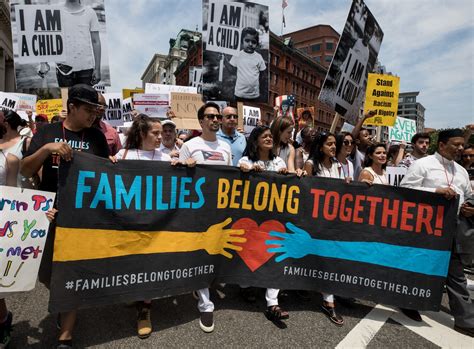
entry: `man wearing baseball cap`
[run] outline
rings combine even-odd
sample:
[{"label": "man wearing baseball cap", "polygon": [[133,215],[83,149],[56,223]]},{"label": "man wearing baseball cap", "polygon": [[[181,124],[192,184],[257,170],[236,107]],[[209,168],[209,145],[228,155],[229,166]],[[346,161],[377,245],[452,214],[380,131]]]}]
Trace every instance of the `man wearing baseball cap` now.
[{"label": "man wearing baseball cap", "polygon": [[[84,84],[80,84],[71,87],[68,92],[67,115],[63,123],[56,123],[45,125],[33,136],[29,149],[21,164],[21,173],[28,178],[34,176],[42,167],[42,179],[39,189],[53,192],[57,192],[58,172],[59,161],[70,161],[75,151],[81,151],[108,158],[108,146],[105,138],[101,131],[91,127],[101,106],[98,102],[97,92],[90,86]],[[39,274],[39,280],[49,288],[51,278],[52,258],[55,233],[55,220],[53,220],[50,227],[42,258]],[[60,331],[58,348],[67,348],[72,347],[72,334],[76,317],[76,311],[60,314]]]},{"label": "man wearing baseball cap", "polygon": [[176,124],[171,120],[165,120],[161,123],[163,128],[162,135],[162,142],[160,148],[162,152],[169,155],[173,158],[179,158],[179,148],[176,143],[176,137],[177,139],[176,130]]}]

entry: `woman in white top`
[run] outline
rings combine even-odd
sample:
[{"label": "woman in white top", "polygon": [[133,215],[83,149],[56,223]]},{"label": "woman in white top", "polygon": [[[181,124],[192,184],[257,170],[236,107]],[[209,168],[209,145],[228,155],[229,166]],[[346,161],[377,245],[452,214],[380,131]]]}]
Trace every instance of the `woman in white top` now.
[{"label": "woman in white top", "polygon": [[387,163],[387,156],[386,145],[382,143],[377,144],[369,146],[367,149],[364,162],[364,168],[361,172],[359,176],[359,181],[365,182],[369,184],[369,185],[376,184],[388,185],[389,183],[385,170]]},{"label": "woman in white top", "polygon": [[[125,145],[125,149],[121,149],[115,156],[114,161],[119,160],[137,160],[160,161],[167,161],[171,162],[171,157],[160,150],[162,135],[162,127],[161,122],[157,119],[153,119],[144,114],[139,114],[134,120],[130,129],[129,128],[127,139]],[[151,317],[151,300],[145,300],[137,302],[137,334],[139,338],[148,338],[152,332]]]},{"label": "woman in white top", "polygon": [[16,157],[21,160],[23,156],[22,151],[24,147],[22,142],[27,142],[25,150],[29,144],[30,139],[24,136],[20,136],[20,130],[27,125],[27,122],[20,117],[16,112],[9,110],[6,111],[0,111],[0,150],[3,150],[5,154],[10,153]]},{"label": "woman in white top", "polygon": [[[247,172],[251,170],[258,171],[273,171],[281,173],[288,173],[284,160],[274,154],[273,149],[273,138],[270,129],[266,126],[257,126],[252,131],[247,141],[247,145],[242,158],[239,160],[238,165],[242,171]],[[289,314],[279,306],[278,297],[279,289],[267,288],[265,297],[267,304],[267,309],[265,313],[269,320],[281,320],[289,318]]]},{"label": "woman in white top", "polygon": [[295,150],[293,146],[290,142],[294,127],[293,121],[288,117],[277,117],[272,123],[271,128],[271,132],[273,139],[273,150],[274,154],[280,157],[285,162],[287,170],[291,173],[295,173]]},{"label": "woman in white top", "polygon": [[302,142],[301,146],[295,150],[296,154],[295,165],[297,169],[303,169],[305,162],[308,160],[311,147],[316,135],[316,130],[310,126],[306,126],[301,130],[301,134]]},{"label": "woman in white top", "polygon": [[348,132],[344,132],[336,136],[336,157],[342,169],[345,178],[351,181],[354,180],[354,168],[353,163],[349,159],[349,157],[352,152],[354,148],[355,144],[352,134]]},{"label": "woman in white top", "polygon": [[[305,164],[305,169],[308,176],[317,176],[329,178],[345,179],[345,176],[341,166],[335,158],[336,154],[336,137],[331,133],[327,133],[323,132],[317,135],[313,143],[309,157]],[[334,295],[325,293],[322,293],[323,299],[322,310],[334,324],[341,326],[344,324],[344,320],[340,315],[336,313],[335,306]]]}]

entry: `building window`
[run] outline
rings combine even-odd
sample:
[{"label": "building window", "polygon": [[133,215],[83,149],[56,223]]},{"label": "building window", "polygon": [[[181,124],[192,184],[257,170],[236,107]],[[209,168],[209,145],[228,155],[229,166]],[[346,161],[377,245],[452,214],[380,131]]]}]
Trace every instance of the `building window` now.
[{"label": "building window", "polygon": [[333,50],[334,44],[331,42],[326,42],[326,50]]},{"label": "building window", "polygon": [[317,56],[318,57],[314,57],[314,60],[319,63],[321,62],[321,57]]},{"label": "building window", "polygon": [[274,62],[275,66],[278,66],[279,64],[280,57],[276,55],[274,55]]},{"label": "building window", "polygon": [[311,46],[311,51],[314,52],[319,52],[321,49],[321,44],[319,43],[320,44],[315,44]]},{"label": "building window", "polygon": [[278,76],[279,75],[275,74],[273,76],[273,84],[275,84],[275,86],[278,82]]},{"label": "building window", "polygon": [[330,63],[331,63],[332,59],[332,56],[327,56],[326,54],[325,58],[325,62]]}]

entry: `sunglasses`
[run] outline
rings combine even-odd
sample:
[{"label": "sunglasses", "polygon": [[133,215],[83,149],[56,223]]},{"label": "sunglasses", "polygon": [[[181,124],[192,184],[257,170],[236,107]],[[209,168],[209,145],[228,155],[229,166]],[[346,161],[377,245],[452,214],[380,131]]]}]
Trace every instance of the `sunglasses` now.
[{"label": "sunglasses", "polygon": [[217,118],[218,120],[222,120],[223,116],[220,114],[204,114],[204,118],[205,118],[209,120],[214,120],[214,118]]},{"label": "sunglasses", "polygon": [[348,146],[353,144],[355,142],[348,140],[344,140],[343,143],[345,146]]},{"label": "sunglasses", "polygon": [[238,115],[234,114],[228,114],[230,115],[225,115],[225,118],[229,119],[233,119],[237,120],[238,119]]}]

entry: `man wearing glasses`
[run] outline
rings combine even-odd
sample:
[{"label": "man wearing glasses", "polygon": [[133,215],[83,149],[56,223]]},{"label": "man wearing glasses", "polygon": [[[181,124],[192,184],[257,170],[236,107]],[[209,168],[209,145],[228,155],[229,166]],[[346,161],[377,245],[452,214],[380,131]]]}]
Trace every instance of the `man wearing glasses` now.
[{"label": "man wearing glasses", "polygon": [[[180,150],[179,161],[190,166],[194,164],[225,165],[232,166],[232,157],[230,145],[217,138],[216,134],[219,129],[223,117],[219,112],[219,106],[212,102],[206,102],[198,111],[198,119],[202,129],[202,134],[184,143]],[[213,314],[214,304],[210,299],[209,288],[196,290],[199,299],[198,304],[198,308],[200,312],[200,327],[203,331],[208,333],[214,330]]]},{"label": "man wearing glasses", "polygon": [[236,130],[238,121],[238,117],[236,109],[232,107],[225,107],[222,113],[223,115],[221,126],[217,133],[217,138],[228,143],[231,149],[232,155],[232,162],[233,166],[237,166],[238,161],[240,160],[246,147],[246,139],[244,135],[240,133]]}]

